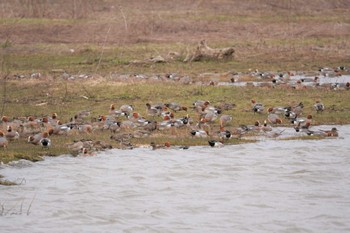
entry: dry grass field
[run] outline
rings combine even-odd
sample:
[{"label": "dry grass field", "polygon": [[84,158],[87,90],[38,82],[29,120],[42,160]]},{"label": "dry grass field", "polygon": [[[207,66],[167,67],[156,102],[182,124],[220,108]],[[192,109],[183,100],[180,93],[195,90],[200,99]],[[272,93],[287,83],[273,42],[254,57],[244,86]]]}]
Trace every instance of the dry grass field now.
[{"label": "dry grass field", "polygon": [[[249,0],[189,1],[185,0],[175,1],[150,0],[146,1],[126,1],[106,0],[102,1],[66,0],[53,1],[47,0],[22,0],[4,1],[0,2],[0,32],[1,58],[11,72],[48,72],[53,69],[63,69],[69,72],[97,72],[104,74],[111,72],[153,72],[178,70],[194,74],[206,71],[220,72],[229,70],[246,71],[250,69],[269,70],[314,70],[324,66],[336,66],[349,64],[350,56],[350,2],[345,0],[314,0],[310,1],[294,0]],[[204,39],[213,47],[222,47],[233,46],[236,51],[234,60],[222,63],[206,64],[197,63],[189,65],[182,62],[188,50]],[[130,66],[130,61],[141,60],[160,55],[165,57],[169,52],[177,52],[180,56],[165,67],[161,65],[148,65],[140,67]]]}]

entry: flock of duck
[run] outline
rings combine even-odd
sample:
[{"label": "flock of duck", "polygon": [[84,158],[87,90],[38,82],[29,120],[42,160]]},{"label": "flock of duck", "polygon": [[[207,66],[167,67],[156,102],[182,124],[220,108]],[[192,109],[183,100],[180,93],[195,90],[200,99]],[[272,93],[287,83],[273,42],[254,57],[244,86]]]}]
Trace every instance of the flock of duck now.
[{"label": "flock of duck", "polygon": [[[273,126],[277,126],[286,120],[293,126],[296,132],[301,132],[307,135],[315,135],[325,137],[338,137],[338,132],[336,128],[328,130],[311,130],[312,120],[312,114],[303,117],[304,106],[302,102],[294,106],[278,106],[266,108],[263,104],[251,99],[251,114],[267,114],[263,123],[257,121],[252,125],[242,125],[236,128],[226,129],[233,119],[233,115],[223,114],[228,110],[232,109],[236,105],[227,103],[217,106],[213,105],[207,100],[196,100],[190,108],[174,102],[154,104],[146,103],[146,117],[141,116],[132,105],[124,104],[117,108],[115,104],[111,104],[107,114],[91,119],[89,111],[80,111],[71,118],[69,122],[63,123],[55,112],[50,116],[40,118],[32,117],[16,117],[11,119],[7,116],[2,116],[0,124],[0,148],[6,148],[14,141],[25,138],[28,143],[50,149],[53,143],[50,138],[51,135],[59,135],[66,136],[74,133],[90,135],[98,131],[107,131],[111,133],[110,139],[118,142],[121,148],[131,149],[135,146],[130,143],[130,139],[148,137],[160,131],[169,131],[172,136],[177,137],[177,129],[183,128],[188,137],[206,138],[210,147],[221,147],[232,138],[239,138],[250,133],[271,132],[270,137],[278,137],[282,132],[273,132]],[[101,141],[85,140],[78,140],[67,145],[72,152],[81,155],[94,155],[96,151],[113,148],[110,144]],[[158,144],[153,142],[148,146],[154,150],[161,148],[171,148],[170,143]],[[325,110],[325,105],[318,100],[312,108],[319,114]],[[195,112],[196,118],[189,117],[190,110]],[[189,149],[186,145],[178,149]],[[185,116],[179,117],[174,117],[180,113]],[[153,119],[162,119],[159,122]]]},{"label": "flock of duck", "polygon": [[[109,78],[112,80],[122,82],[154,81],[167,82],[177,82],[186,85],[194,84],[201,85],[218,85],[249,86],[273,88],[277,87],[301,89],[312,88],[322,88],[336,90],[350,90],[350,67],[344,66],[339,66],[334,68],[326,67],[322,67],[315,71],[304,72],[302,71],[276,72],[269,72],[256,70],[247,72],[240,72],[230,71],[222,73],[203,73],[198,75],[197,78],[192,78],[187,75],[181,75],[176,73],[156,74],[147,75],[145,74],[126,74],[112,73]],[[78,80],[76,81],[99,78],[102,76],[89,74],[78,74],[76,75],[65,72],[60,76],[65,80],[70,81]],[[50,77],[45,77],[40,73],[33,73],[28,75],[22,74],[16,74],[11,78],[18,79],[35,79],[48,78]]]}]

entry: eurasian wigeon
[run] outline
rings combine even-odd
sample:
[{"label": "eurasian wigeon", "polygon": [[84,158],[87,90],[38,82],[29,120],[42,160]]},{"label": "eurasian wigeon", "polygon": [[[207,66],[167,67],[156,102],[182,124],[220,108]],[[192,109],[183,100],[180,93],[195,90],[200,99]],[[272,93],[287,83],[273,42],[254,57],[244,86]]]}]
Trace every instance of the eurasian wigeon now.
[{"label": "eurasian wigeon", "polygon": [[51,116],[47,116],[42,118],[41,121],[42,123],[47,124],[50,126],[48,127],[53,127],[57,125],[58,123],[58,117],[57,113],[52,113]]},{"label": "eurasian wigeon", "polygon": [[145,130],[152,131],[153,131],[157,129],[158,128],[158,124],[157,121],[148,121],[148,123],[141,127]]},{"label": "eurasian wigeon", "polygon": [[235,103],[231,103],[224,102],[220,103],[221,104],[214,106],[218,109],[225,110],[231,110],[236,107],[236,104]]},{"label": "eurasian wigeon", "polygon": [[7,116],[2,116],[1,121],[2,122],[6,122],[4,123],[9,122],[9,117]]},{"label": "eurasian wigeon", "polygon": [[49,134],[49,133],[45,131],[46,132],[36,134],[34,135],[29,136],[27,141],[29,141],[27,142],[35,145],[39,145],[41,140],[41,139],[46,138],[48,138]]},{"label": "eurasian wigeon", "polygon": [[297,131],[295,132],[306,132],[306,133],[308,132],[311,125],[312,119],[312,115],[308,115],[307,118],[296,118],[296,119],[293,123],[297,125],[293,128]]},{"label": "eurasian wigeon", "polygon": [[252,108],[253,112],[256,113],[262,113],[264,111],[264,107],[262,103],[257,103],[255,99],[253,99],[251,100]]},{"label": "eurasian wigeon", "polygon": [[6,116],[2,116],[1,120],[0,121],[0,130],[3,129],[1,130],[6,130],[9,122],[9,118]]},{"label": "eurasian wigeon", "polygon": [[33,131],[37,130],[41,130],[41,120],[35,119],[37,118],[33,116],[29,116],[27,119],[27,121],[23,124],[24,128],[26,128],[28,130],[33,130]]},{"label": "eurasian wigeon", "polygon": [[43,137],[39,142],[39,143],[42,147],[43,148],[49,148],[51,145],[51,140],[49,138],[45,137]]},{"label": "eurasian wigeon", "polygon": [[210,112],[206,112],[202,114],[201,114],[200,118],[200,122],[204,123],[208,123],[213,122],[218,118],[218,114],[217,114],[213,112],[209,111]]},{"label": "eurasian wigeon", "polygon": [[83,125],[78,125],[77,128],[80,133],[84,133],[91,134],[93,132],[93,128],[91,124],[81,124]]},{"label": "eurasian wigeon", "polygon": [[174,126],[177,128],[183,127],[184,126],[189,125],[189,119],[188,114],[187,116],[180,118],[175,119],[173,122]]},{"label": "eurasian wigeon", "polygon": [[76,119],[84,119],[89,116],[90,116],[91,112],[88,110],[83,110],[78,112],[77,112],[74,117]]},{"label": "eurasian wigeon", "polygon": [[315,104],[313,106],[317,113],[323,112],[325,108],[324,104],[319,100],[317,100]]},{"label": "eurasian wigeon", "polygon": [[303,111],[304,105],[301,101],[300,103],[292,107],[291,106],[291,111],[293,112],[298,116],[300,116],[301,115]]},{"label": "eurasian wigeon", "polygon": [[151,134],[151,132],[147,130],[135,130],[133,133],[133,137],[136,138],[142,138],[149,137]]},{"label": "eurasian wigeon", "polygon": [[222,147],[225,145],[223,143],[215,140],[209,140],[208,143],[211,147]]},{"label": "eurasian wigeon", "polygon": [[117,122],[116,117],[115,115],[111,115],[103,116],[105,115],[100,115],[98,118],[98,122],[96,123],[94,123],[94,129],[108,129],[113,125],[118,126]]},{"label": "eurasian wigeon", "polygon": [[204,130],[198,129],[196,130],[192,130],[190,133],[191,135],[195,137],[204,138],[208,137],[208,132]]},{"label": "eurasian wigeon", "polygon": [[80,141],[76,141],[70,144],[68,144],[68,147],[71,151],[76,153],[80,151],[84,146],[84,142]]},{"label": "eurasian wigeon", "polygon": [[124,112],[121,110],[117,110],[115,109],[115,105],[113,104],[111,104],[109,109],[109,113],[110,115],[114,115],[116,117],[121,117],[123,116],[128,117],[129,115],[129,113],[128,112]]},{"label": "eurasian wigeon", "polygon": [[166,107],[174,111],[175,112],[180,111],[184,110],[182,111],[187,111],[187,107],[185,107],[175,102],[173,102],[165,104]]},{"label": "eurasian wigeon", "polygon": [[0,147],[2,147],[6,149],[8,146],[8,141],[5,136],[4,132],[0,131]]},{"label": "eurasian wigeon", "polygon": [[330,137],[338,137],[338,132],[337,128],[334,127],[330,130],[323,131],[325,136]]},{"label": "eurasian wigeon", "polygon": [[8,141],[13,141],[19,139],[20,135],[18,132],[13,130],[11,125],[10,124],[7,128],[7,133],[6,131],[5,137],[6,137]]},{"label": "eurasian wigeon", "polygon": [[118,134],[114,134],[110,136],[110,139],[114,140],[118,142],[122,142],[129,141],[132,137],[133,139],[133,134],[129,133],[116,133]]},{"label": "eurasian wigeon", "polygon": [[277,114],[273,113],[269,113],[267,117],[267,120],[272,124],[282,124],[282,118]]},{"label": "eurasian wigeon", "polygon": [[152,149],[152,150],[161,149],[166,149],[170,148],[170,143],[168,142],[163,143],[165,144],[156,144],[155,142],[151,142],[150,145]]},{"label": "eurasian wigeon", "polygon": [[175,119],[172,117],[166,116],[162,119],[165,120],[159,123],[159,128],[160,130],[168,128],[174,128],[172,127],[179,128],[188,125],[189,125],[189,120],[188,116],[187,116],[180,118]]},{"label": "eurasian wigeon", "polygon": [[259,121],[255,121],[254,125],[240,125],[240,126],[237,130],[244,132],[254,131],[258,131],[256,132],[260,131],[260,127],[261,125]]},{"label": "eurasian wigeon", "polygon": [[232,121],[233,117],[230,115],[221,115],[219,119],[220,125],[222,127],[226,126],[228,123]]},{"label": "eurasian wigeon", "polygon": [[133,105],[129,105],[125,104],[121,106],[120,109],[121,111],[126,113],[131,114],[134,110],[134,109]]},{"label": "eurasian wigeon", "polygon": [[147,120],[143,117],[137,112],[133,112],[128,118],[129,120],[133,122],[138,126],[142,126],[146,124],[147,124]]},{"label": "eurasian wigeon", "polygon": [[174,126],[174,122],[172,118],[169,116],[167,115],[163,117],[163,121],[159,122],[158,127],[159,130],[162,130],[169,129]]},{"label": "eurasian wigeon", "polygon": [[284,114],[284,117],[288,119],[292,119],[297,117],[297,114],[296,113],[292,111],[292,107],[289,106],[288,108],[287,106]]},{"label": "eurasian wigeon", "polygon": [[115,104],[111,104],[109,110],[109,114],[115,114],[116,109],[115,108]]},{"label": "eurasian wigeon", "polygon": [[297,117],[290,119],[290,122],[295,125],[303,125],[307,124],[311,125],[312,119],[313,117],[310,113],[306,118],[304,117]]},{"label": "eurasian wigeon", "polygon": [[121,121],[120,124],[120,128],[123,129],[132,129],[138,127],[133,121],[127,120],[123,120],[125,121]]},{"label": "eurasian wigeon", "polygon": [[220,127],[220,131],[218,133],[218,137],[223,140],[226,140],[231,138],[232,136],[231,132],[229,130],[225,130],[224,127]]},{"label": "eurasian wigeon", "polygon": [[118,122],[114,122],[109,124],[104,125],[108,128],[105,128],[109,130],[114,133],[115,133],[121,129],[121,122],[117,121]]},{"label": "eurasian wigeon", "polygon": [[206,100],[207,101],[200,100],[198,100],[194,102],[193,103],[194,108],[201,108],[199,109],[205,108],[210,105],[210,102]]},{"label": "eurasian wigeon", "polygon": [[154,107],[156,106],[152,106],[150,103],[146,103],[147,111],[147,115],[154,117],[156,116],[160,116],[160,115],[162,112],[162,108],[159,108],[161,109]]},{"label": "eurasian wigeon", "polygon": [[288,107],[276,106],[278,107],[272,107],[268,108],[268,113],[280,114],[284,114],[288,111]]},{"label": "eurasian wigeon", "polygon": [[164,111],[161,113],[161,117],[164,118],[166,116],[171,117],[169,118],[174,118],[174,113],[169,111]]},{"label": "eurasian wigeon", "polygon": [[59,119],[57,122],[57,126],[53,127],[52,130],[53,130],[52,134],[57,135],[67,135],[74,127],[74,125],[72,124],[62,124],[62,123]]},{"label": "eurasian wigeon", "polygon": [[97,153],[88,150],[88,148],[81,148],[79,155],[80,156],[95,156],[96,154]]},{"label": "eurasian wigeon", "polygon": [[268,125],[266,120],[265,120],[263,125],[261,126],[261,130],[265,132],[270,131],[272,131],[272,127],[269,125]]}]

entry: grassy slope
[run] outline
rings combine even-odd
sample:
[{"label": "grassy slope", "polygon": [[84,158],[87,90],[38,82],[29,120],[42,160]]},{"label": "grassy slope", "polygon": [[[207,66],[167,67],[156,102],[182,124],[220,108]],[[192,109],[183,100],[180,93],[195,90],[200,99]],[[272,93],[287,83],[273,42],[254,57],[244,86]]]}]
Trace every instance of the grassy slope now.
[{"label": "grassy slope", "polygon": [[[237,127],[242,124],[251,124],[257,120],[262,121],[266,119],[266,114],[252,114],[250,100],[254,98],[264,103],[266,107],[293,105],[301,101],[305,104],[304,114],[314,114],[313,124],[341,124],[350,123],[350,105],[347,99],[349,91],[332,91],[320,89],[301,90],[274,88],[276,89],[205,86],[186,86],[174,83],[144,83],[122,84],[111,81],[107,83],[100,81],[93,84],[89,81],[71,81],[66,85],[63,81],[53,80],[47,82],[31,80],[26,82],[14,81],[7,81],[7,99],[4,113],[10,117],[35,115],[39,117],[50,115],[55,111],[63,122],[67,122],[75,113],[81,110],[91,110],[91,118],[107,114],[110,104],[114,103],[117,107],[127,103],[135,106],[135,110],[147,117],[145,103],[149,101],[153,103],[174,101],[190,107],[194,101],[199,99],[210,100],[213,105],[217,105],[223,102],[236,104],[235,109],[224,112],[233,116],[234,120],[228,128]],[[37,155],[54,155],[69,153],[66,144],[82,138],[100,140],[110,143],[114,146],[119,146],[109,139],[111,132],[97,132],[92,135],[83,135],[75,134],[70,137],[52,136],[53,147],[48,151],[27,143],[24,138],[17,142],[11,143],[7,151],[0,150],[0,160],[6,162],[13,159],[26,158],[33,160],[41,159]],[[190,136],[187,130],[178,130],[175,136],[168,131],[157,133],[151,138],[133,140],[133,144],[148,144],[152,141],[162,143],[169,141],[175,145],[203,145],[207,143],[205,139],[189,140]],[[312,107],[316,99],[321,99],[328,108],[321,114],[316,114]],[[189,110],[188,114],[195,119],[197,118],[193,110]],[[213,131],[218,129],[218,122],[213,125]],[[187,113],[177,113],[177,117],[182,117]],[[88,95],[89,99],[81,98]],[[230,143],[240,143],[234,140]],[[154,119],[160,121],[160,117]]]}]

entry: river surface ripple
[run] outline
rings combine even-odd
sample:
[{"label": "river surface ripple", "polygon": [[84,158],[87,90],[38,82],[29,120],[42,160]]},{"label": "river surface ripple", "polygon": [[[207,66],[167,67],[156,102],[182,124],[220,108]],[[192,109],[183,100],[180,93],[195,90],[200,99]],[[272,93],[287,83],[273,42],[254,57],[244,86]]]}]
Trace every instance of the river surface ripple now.
[{"label": "river surface ripple", "polygon": [[110,150],[91,157],[78,157],[64,156],[48,158],[41,162],[33,163],[22,161],[11,166],[2,165],[0,172],[8,180],[22,182],[16,186],[0,186],[0,232],[156,232],[316,232],[350,232],[350,126],[337,126],[340,135],[338,139],[281,141],[277,140],[265,140],[250,144],[226,146],[222,148],[192,147],[188,150],[152,150],[148,148],[140,148],[132,150]]}]

